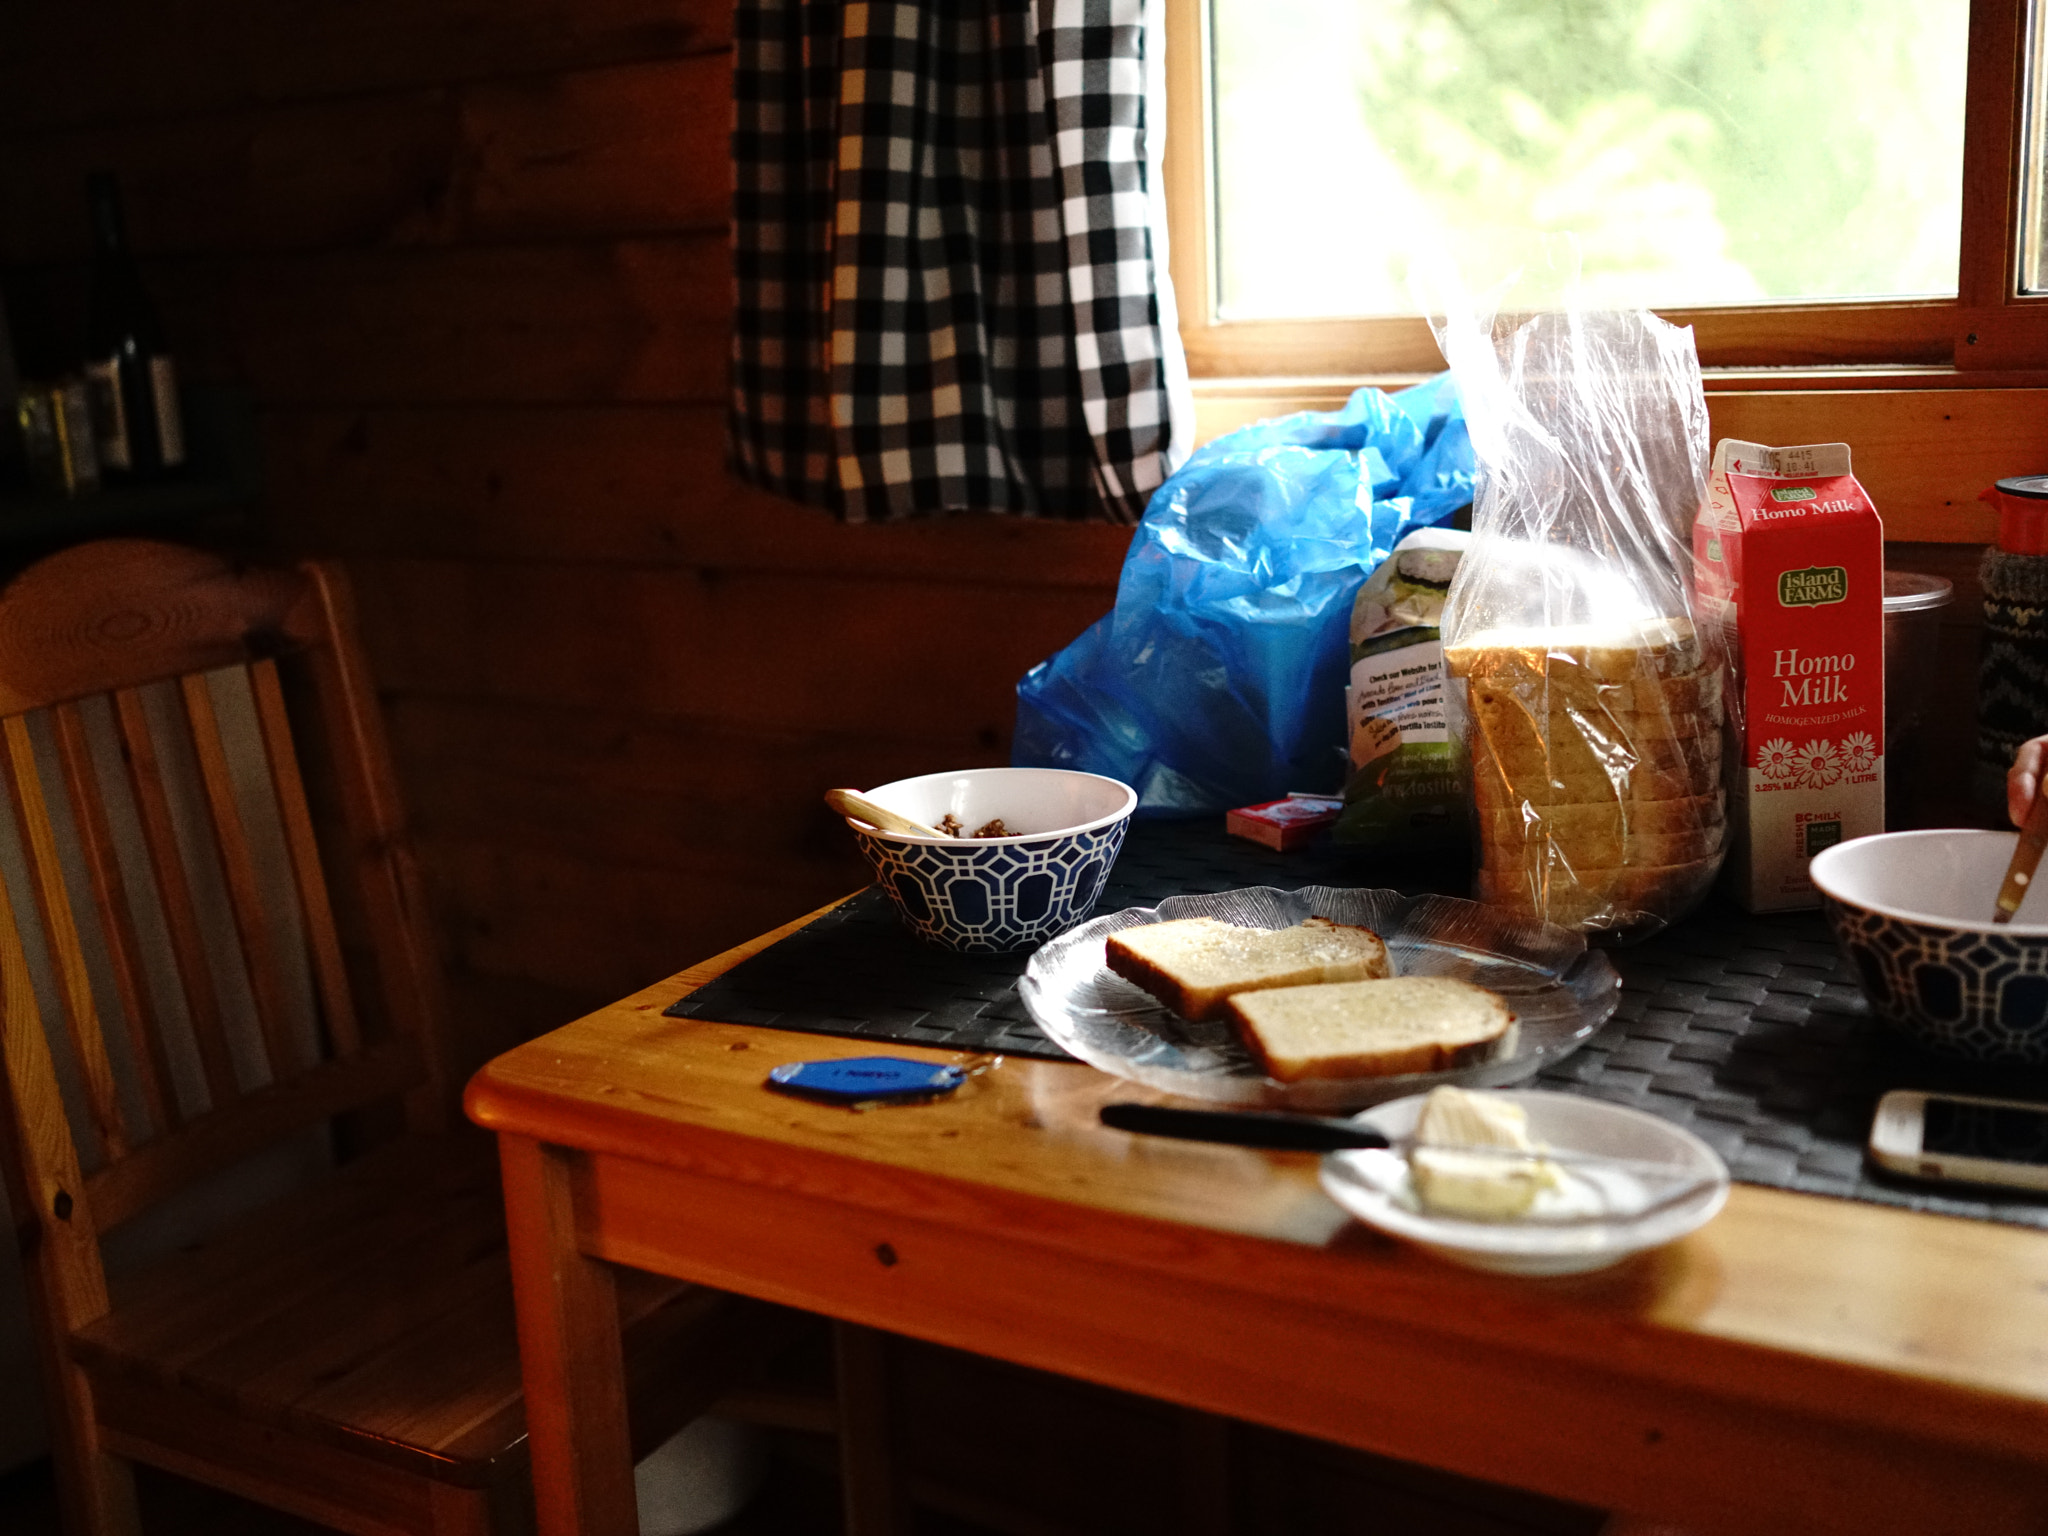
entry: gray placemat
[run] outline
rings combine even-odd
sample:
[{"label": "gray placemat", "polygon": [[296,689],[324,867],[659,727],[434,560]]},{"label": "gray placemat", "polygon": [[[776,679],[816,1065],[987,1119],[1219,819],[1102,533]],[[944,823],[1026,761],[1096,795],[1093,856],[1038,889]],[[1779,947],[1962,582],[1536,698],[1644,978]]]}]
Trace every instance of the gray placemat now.
[{"label": "gray placemat", "polygon": [[[1616,1017],[1573,1056],[1540,1075],[1536,1085],[1640,1108],[1688,1128],[1717,1149],[1738,1181],[1929,1211],[2048,1227],[2048,1199],[2001,1191],[1944,1193],[1890,1178],[1866,1164],[1863,1148],[1876,1098],[1893,1087],[1942,1089],[2048,1101],[2048,1073],[1949,1062],[1918,1050],[1878,1027],[1818,913],[1746,915],[1717,897],[1668,933],[1612,954],[1624,986]],[[670,1006],[669,1014],[812,1033],[1068,1060],[1028,1019],[1015,988],[1029,955],[965,956],[927,946],[902,929],[881,890],[872,889]],[[1097,911],[1152,904],[1168,895],[1268,885],[1291,889],[1315,883],[1464,893],[1468,880],[1463,858],[1374,854],[1323,843],[1282,856],[1202,822],[1134,824]]]}]

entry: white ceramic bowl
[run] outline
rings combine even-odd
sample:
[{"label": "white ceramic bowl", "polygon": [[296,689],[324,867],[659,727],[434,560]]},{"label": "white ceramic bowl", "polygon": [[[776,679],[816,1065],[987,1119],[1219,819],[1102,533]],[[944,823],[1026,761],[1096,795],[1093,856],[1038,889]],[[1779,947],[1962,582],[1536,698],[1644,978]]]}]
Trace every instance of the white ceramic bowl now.
[{"label": "white ceramic bowl", "polygon": [[1865,995],[1883,1021],[1931,1049],[1976,1060],[2048,1063],[2048,896],[2032,889],[2010,925],[1992,923],[1996,897],[2018,836],[2013,831],[1959,830],[1906,831],[1856,839],[1824,850],[1811,861],[1810,873],[1839,946],[1857,968]]},{"label": "white ceramic bowl", "polygon": [[982,768],[903,779],[865,791],[868,799],[933,826],[950,813],[967,833],[1000,818],[1011,835],[997,838],[924,837],[883,832],[850,820],[877,877],[906,923],[924,938],[960,951],[1001,952],[1035,945],[1090,915],[1120,847],[1138,796],[1133,789],[1111,778],[1068,770],[1035,768]]}]

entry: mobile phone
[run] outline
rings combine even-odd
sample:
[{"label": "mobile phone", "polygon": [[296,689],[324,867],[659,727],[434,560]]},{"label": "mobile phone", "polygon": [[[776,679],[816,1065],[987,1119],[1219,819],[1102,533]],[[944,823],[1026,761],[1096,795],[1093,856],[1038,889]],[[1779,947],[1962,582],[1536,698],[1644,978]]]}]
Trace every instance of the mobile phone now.
[{"label": "mobile phone", "polygon": [[1903,1090],[1886,1093],[1877,1106],[1868,1143],[1872,1157],[1882,1168],[1913,1177],[2048,1190],[2048,1104]]}]

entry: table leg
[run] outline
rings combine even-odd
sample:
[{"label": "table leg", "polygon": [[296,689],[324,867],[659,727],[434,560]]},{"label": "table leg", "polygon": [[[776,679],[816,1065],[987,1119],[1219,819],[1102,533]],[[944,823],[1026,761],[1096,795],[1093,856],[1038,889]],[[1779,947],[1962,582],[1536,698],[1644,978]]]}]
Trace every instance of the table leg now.
[{"label": "table leg", "polygon": [[886,1334],[841,1320],[833,1323],[834,1364],[837,1387],[844,1536],[893,1536],[909,1528],[906,1500],[892,1446]]},{"label": "table leg", "polygon": [[573,1183],[576,1155],[520,1136],[501,1135],[499,1143],[539,1536],[637,1536],[638,1521],[629,1438],[619,1317],[613,1275],[608,1266],[583,1254],[578,1243]]}]

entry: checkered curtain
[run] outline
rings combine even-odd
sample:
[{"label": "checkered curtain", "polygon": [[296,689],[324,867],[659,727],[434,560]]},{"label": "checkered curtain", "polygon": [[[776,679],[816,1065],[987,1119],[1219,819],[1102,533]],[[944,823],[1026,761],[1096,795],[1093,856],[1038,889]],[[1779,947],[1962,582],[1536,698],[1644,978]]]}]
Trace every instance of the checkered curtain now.
[{"label": "checkered curtain", "polygon": [[963,510],[1132,522],[1184,452],[1192,420],[1170,291],[1159,197],[1158,30],[1147,30],[1147,0],[877,0],[737,0],[731,465],[744,480],[859,522]]}]

